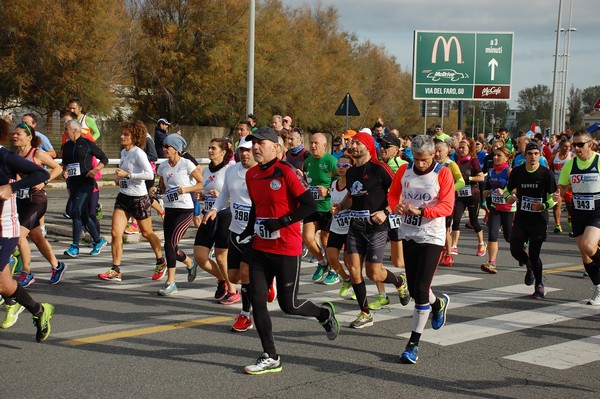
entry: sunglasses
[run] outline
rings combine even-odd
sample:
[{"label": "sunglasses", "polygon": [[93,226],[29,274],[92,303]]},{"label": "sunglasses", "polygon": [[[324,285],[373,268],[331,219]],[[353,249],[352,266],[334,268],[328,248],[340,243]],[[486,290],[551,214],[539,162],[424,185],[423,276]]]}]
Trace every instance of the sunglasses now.
[{"label": "sunglasses", "polygon": [[170,148],[172,146],[167,145],[163,145],[163,148],[166,149]]},{"label": "sunglasses", "polygon": [[337,167],[340,168],[340,167],[347,168],[351,166],[349,163],[337,163]]},{"label": "sunglasses", "polygon": [[584,142],[572,143],[573,146],[577,148],[583,148],[585,145],[586,144],[590,142],[591,141],[586,141]]},{"label": "sunglasses", "polygon": [[343,144],[341,143],[333,143],[334,146],[340,146]]}]

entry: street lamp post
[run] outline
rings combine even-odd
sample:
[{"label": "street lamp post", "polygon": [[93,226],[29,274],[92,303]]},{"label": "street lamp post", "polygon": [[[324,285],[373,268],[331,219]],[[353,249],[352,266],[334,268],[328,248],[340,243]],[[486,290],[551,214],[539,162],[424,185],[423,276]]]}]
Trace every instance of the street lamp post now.
[{"label": "street lamp post", "polygon": [[565,39],[566,43],[565,50],[563,57],[563,77],[562,86],[563,84],[562,92],[560,120],[560,125],[558,125],[563,131],[567,123],[565,123],[567,107],[567,82],[568,70],[570,42],[570,38],[571,32],[576,31],[576,29],[572,27],[572,18],[573,0],[570,1],[569,22],[569,28],[565,32]]},{"label": "street lamp post", "polygon": [[250,12],[248,46],[248,60],[247,83],[246,112],[246,116],[254,113],[253,107],[254,105],[254,61],[255,39],[255,18],[256,0],[250,0]]},{"label": "street lamp post", "polygon": [[551,134],[555,134],[557,110],[557,83],[556,81],[557,77],[558,59],[560,32],[561,19],[562,9],[562,0],[559,0],[558,15],[557,22],[556,37],[554,67],[553,74],[552,97],[553,95],[552,104],[551,127]]}]

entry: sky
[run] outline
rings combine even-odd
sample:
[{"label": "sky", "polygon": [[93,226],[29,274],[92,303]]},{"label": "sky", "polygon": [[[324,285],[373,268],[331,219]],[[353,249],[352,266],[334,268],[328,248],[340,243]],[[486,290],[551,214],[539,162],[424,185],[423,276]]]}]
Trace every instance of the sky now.
[{"label": "sky", "polygon": [[[360,41],[368,41],[384,47],[389,55],[394,56],[403,70],[412,71],[413,47],[413,34],[414,30],[488,32],[514,32],[511,96],[510,107],[516,108],[519,90],[542,83],[552,89],[559,0],[341,0],[283,0],[284,4],[293,8],[309,5],[313,7],[319,4],[323,7],[335,7],[338,12],[340,30],[357,34]],[[572,32],[569,49],[567,81],[568,86],[582,89],[600,84],[600,0],[562,0],[561,28],[568,30],[570,4],[573,3],[572,21],[571,26],[577,30]],[[561,34],[559,54],[565,54],[564,34]]]}]

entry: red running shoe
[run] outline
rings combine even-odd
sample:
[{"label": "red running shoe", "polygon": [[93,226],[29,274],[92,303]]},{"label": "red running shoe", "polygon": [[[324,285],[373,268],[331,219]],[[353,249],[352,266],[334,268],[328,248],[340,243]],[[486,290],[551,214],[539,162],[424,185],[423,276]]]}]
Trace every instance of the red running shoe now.
[{"label": "red running shoe", "polygon": [[241,314],[239,314],[236,320],[232,326],[230,330],[238,332],[243,332],[249,330],[253,328],[253,324],[252,319],[251,317],[247,317]]},{"label": "red running shoe", "polygon": [[269,288],[268,293],[267,302],[270,303],[271,303],[276,299],[277,295],[277,291],[275,282],[275,278],[273,278],[272,282]]}]

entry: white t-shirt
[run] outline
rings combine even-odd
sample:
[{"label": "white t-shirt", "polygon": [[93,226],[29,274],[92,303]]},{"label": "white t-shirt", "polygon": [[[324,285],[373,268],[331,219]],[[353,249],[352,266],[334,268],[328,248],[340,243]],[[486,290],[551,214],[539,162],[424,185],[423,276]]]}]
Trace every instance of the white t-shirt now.
[{"label": "white t-shirt", "polygon": [[[338,213],[332,216],[332,219],[330,229],[331,232],[337,234],[344,235],[348,234],[349,227],[350,221],[350,210],[346,209],[338,212]],[[345,197],[348,192],[347,187],[342,190],[337,189],[339,179],[334,181],[331,185],[330,194],[331,204],[339,204]]]},{"label": "white t-shirt", "polygon": [[232,218],[229,230],[237,234],[241,234],[246,227],[249,217],[251,205],[251,201],[248,192],[245,179],[248,169],[244,168],[241,163],[237,163],[228,168],[225,174],[223,187],[219,196],[211,209],[220,210],[226,207],[229,199]]},{"label": "white t-shirt", "polygon": [[[220,193],[222,191],[224,183],[226,170],[231,166],[229,164],[214,172],[210,172],[210,167],[206,167],[202,169],[203,179],[203,202],[204,200],[203,213],[207,212],[212,209],[215,202],[217,198],[214,196],[208,194],[208,191],[212,190],[216,190]],[[223,207],[226,208],[227,206]]]},{"label": "white t-shirt", "polygon": [[123,149],[121,152],[121,158],[119,164],[119,168],[127,172],[131,175],[131,179],[125,178],[121,178],[119,181],[120,193],[130,196],[143,196],[148,194],[148,192],[145,184],[145,180],[149,180],[154,178],[154,174],[151,166],[145,153],[141,148],[135,146],[129,150]]},{"label": "white t-shirt", "polygon": [[157,174],[162,177],[166,190],[163,196],[164,208],[194,209],[194,205],[190,193],[180,194],[177,191],[179,187],[190,187],[197,183],[190,174],[197,168],[192,162],[182,157],[175,166],[170,166],[168,161],[163,162],[158,166]]}]

